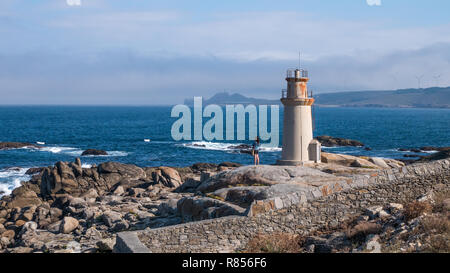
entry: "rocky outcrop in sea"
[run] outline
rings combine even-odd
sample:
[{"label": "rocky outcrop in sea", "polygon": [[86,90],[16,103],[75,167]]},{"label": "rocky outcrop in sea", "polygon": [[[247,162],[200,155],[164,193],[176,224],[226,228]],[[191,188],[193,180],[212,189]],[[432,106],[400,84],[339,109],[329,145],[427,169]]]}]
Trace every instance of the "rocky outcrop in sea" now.
[{"label": "rocky outcrop in sea", "polygon": [[29,143],[21,142],[0,142],[0,150],[16,149],[23,148],[34,148],[38,149],[42,148],[42,146]]},{"label": "rocky outcrop in sea", "polygon": [[361,146],[365,146],[363,143],[356,140],[341,138],[328,136],[326,135],[322,135],[324,136],[319,136],[314,139],[316,139],[324,146],[328,147],[347,146],[354,146],[358,147]]}]

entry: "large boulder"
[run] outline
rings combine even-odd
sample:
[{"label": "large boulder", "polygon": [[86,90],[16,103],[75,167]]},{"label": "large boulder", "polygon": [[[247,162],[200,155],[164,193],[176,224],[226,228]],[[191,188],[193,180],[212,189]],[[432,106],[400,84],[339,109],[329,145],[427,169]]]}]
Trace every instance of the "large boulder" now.
[{"label": "large boulder", "polygon": [[69,234],[70,233],[77,228],[79,224],[78,220],[72,217],[64,217],[61,223],[60,228],[60,232],[65,234]]},{"label": "large boulder", "polygon": [[182,185],[182,180],[179,174],[175,169],[168,167],[158,167],[152,174],[153,182],[158,183],[171,188],[176,188]]},{"label": "large boulder", "polygon": [[146,175],[145,171],[141,168],[134,165],[128,164],[124,164],[116,162],[106,162],[98,165],[98,173],[104,178],[106,177],[111,182],[115,180],[115,183],[125,178],[128,178],[132,180],[145,179]]},{"label": "large boulder", "polygon": [[79,252],[79,243],[74,242],[74,236],[71,234],[59,233],[58,231],[54,232],[43,230],[38,229],[34,232],[28,232],[22,235],[21,239],[20,244],[26,247],[30,247],[36,250],[52,253],[57,252]]},{"label": "large boulder", "polygon": [[341,178],[320,171],[312,168],[301,166],[281,166],[260,165],[256,166],[244,166],[229,171],[225,171],[217,174],[204,181],[197,187],[197,191],[206,192],[211,192],[223,188],[243,186],[268,186],[285,183],[288,184],[295,184],[299,186],[306,186],[317,183],[323,183],[340,180]]},{"label": "large boulder", "polygon": [[214,192],[213,195],[223,199],[224,200],[245,208],[249,206],[254,200],[262,200],[268,198],[268,193],[267,189],[270,187],[264,186],[249,186],[247,187],[238,187],[226,188],[220,189]]},{"label": "large boulder", "polygon": [[380,169],[381,167],[363,158],[349,155],[337,154],[321,152],[321,162],[326,163],[335,164],[344,166],[349,167],[369,168],[376,169]]},{"label": "large boulder", "polygon": [[143,187],[144,186],[149,184],[144,181],[140,180],[122,179],[124,180],[121,180],[112,187],[110,191],[114,193],[118,193],[119,195],[129,190],[130,189]]},{"label": "large boulder", "polygon": [[9,229],[5,231],[0,235],[0,239],[2,237],[8,238],[10,240],[14,239],[15,235],[15,234],[14,230]]},{"label": "large boulder", "polygon": [[383,158],[383,159],[389,167],[394,168],[400,168],[406,165],[405,164],[405,163],[401,161],[393,159]]},{"label": "large boulder", "polygon": [[36,231],[38,226],[37,223],[33,222],[34,221],[31,221],[27,222],[23,225],[21,230],[19,234],[19,236],[21,236],[26,233],[32,233]]},{"label": "large boulder", "polygon": [[43,167],[37,167],[35,168],[31,168],[27,170],[25,174],[29,175],[33,175],[41,173],[45,168]]},{"label": "large boulder", "polygon": [[196,179],[188,178],[182,185],[176,188],[175,192],[195,192],[197,187],[201,184],[201,181]]},{"label": "large boulder", "polygon": [[46,198],[50,197],[54,198],[59,195],[68,194],[75,196],[80,196],[91,189],[95,188],[100,195],[111,190],[115,185],[121,181],[125,184],[136,186],[135,183],[127,183],[130,181],[144,180],[147,176],[143,169],[133,165],[123,164],[116,162],[108,162],[100,164],[98,167],[82,168],[81,161],[77,158],[75,163],[57,162],[54,167],[45,168],[40,179],[40,190],[43,197]]},{"label": "large boulder", "polygon": [[24,186],[17,188],[13,191],[11,196],[9,202],[7,202],[7,207],[10,208],[20,208],[35,205],[39,205],[43,202],[42,201],[35,192],[31,190],[27,190]]},{"label": "large boulder", "polygon": [[177,202],[178,204],[178,199],[169,199],[168,201],[160,203],[158,207],[158,212],[160,216],[165,217],[172,215],[175,215],[178,211]]},{"label": "large boulder", "polygon": [[43,197],[52,196],[56,194],[62,194],[66,193],[71,194],[78,194],[83,191],[78,182],[77,179],[83,175],[83,171],[80,160],[77,157],[75,163],[57,162],[54,167],[45,168],[43,172],[42,172],[40,189]]},{"label": "large boulder", "polygon": [[114,238],[107,238],[105,239],[104,239],[97,241],[96,246],[98,247],[99,251],[104,252],[111,252],[113,249],[116,242]]},{"label": "large boulder", "polygon": [[206,197],[186,197],[179,200],[177,204],[177,208],[180,215],[184,221],[196,221],[200,220],[216,218],[231,215],[240,215],[244,213],[245,209],[238,206],[221,201],[212,198]]},{"label": "large boulder", "polygon": [[382,158],[376,157],[371,157],[370,159],[369,157],[369,162],[370,162],[380,167],[385,169],[389,169],[390,167]]},{"label": "large boulder", "polygon": [[116,232],[128,229],[129,225],[123,218],[122,220],[122,216],[120,213],[113,211],[106,211],[102,216],[103,221],[112,231],[116,231]]}]

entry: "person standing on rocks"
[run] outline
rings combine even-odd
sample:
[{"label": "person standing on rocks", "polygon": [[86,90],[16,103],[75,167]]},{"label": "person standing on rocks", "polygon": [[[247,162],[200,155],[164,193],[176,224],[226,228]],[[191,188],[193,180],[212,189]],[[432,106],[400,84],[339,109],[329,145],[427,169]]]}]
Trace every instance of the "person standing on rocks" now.
[{"label": "person standing on rocks", "polygon": [[258,137],[256,137],[255,142],[253,144],[252,150],[252,154],[254,158],[254,163],[255,165],[259,165],[259,160],[260,162],[259,156],[260,142],[260,138]]}]

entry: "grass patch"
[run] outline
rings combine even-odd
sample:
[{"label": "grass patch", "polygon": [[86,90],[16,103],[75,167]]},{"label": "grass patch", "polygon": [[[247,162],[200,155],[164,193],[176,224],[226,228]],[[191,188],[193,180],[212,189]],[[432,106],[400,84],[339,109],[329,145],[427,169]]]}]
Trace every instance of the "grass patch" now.
[{"label": "grass patch", "polygon": [[381,232],[382,228],[380,224],[369,222],[361,222],[356,225],[352,228],[347,228],[345,232],[346,236],[353,242],[358,242],[360,243],[365,241],[367,235],[372,234],[378,234]]},{"label": "grass patch", "polygon": [[410,203],[409,203],[404,206],[404,215],[406,220],[408,221],[416,218],[420,216],[425,213],[429,213],[432,212],[432,207],[430,203],[428,202],[423,202],[415,201]]},{"label": "grass patch", "polygon": [[445,213],[449,211],[450,203],[450,191],[446,190],[448,191],[439,192],[435,192],[433,198],[435,202],[434,203],[432,206],[432,209],[433,213]]},{"label": "grass patch", "polygon": [[259,234],[250,240],[246,246],[243,252],[246,253],[297,253],[301,252],[301,246],[304,240],[304,238],[299,235],[294,234],[282,233],[274,233],[276,234],[265,235]]},{"label": "grass patch", "polygon": [[421,252],[440,253],[450,253],[450,213],[445,214],[436,214],[426,217],[420,222],[419,226],[415,229],[413,234],[423,234],[427,235],[424,247]]}]

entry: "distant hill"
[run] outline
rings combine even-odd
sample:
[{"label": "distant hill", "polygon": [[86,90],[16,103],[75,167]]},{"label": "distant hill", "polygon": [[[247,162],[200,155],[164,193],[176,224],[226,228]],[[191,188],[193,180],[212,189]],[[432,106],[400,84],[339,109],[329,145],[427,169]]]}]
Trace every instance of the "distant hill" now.
[{"label": "distant hill", "polygon": [[[254,104],[258,105],[261,104],[270,105],[277,104],[281,104],[280,100],[272,100],[262,99],[247,97],[237,93],[233,94],[230,94],[226,92],[221,92],[223,93],[218,93],[209,99],[203,99],[203,105],[214,104],[220,105],[233,104]],[[185,99],[184,103],[187,105],[193,105],[193,99]]]},{"label": "distant hill", "polygon": [[[450,108],[450,87],[441,88],[437,87],[422,89],[405,89],[389,91],[363,91],[341,92],[316,94],[314,97],[318,106],[364,107],[392,107],[415,108]],[[270,105],[277,104],[281,104],[279,99],[273,100],[255,98],[247,97],[237,93],[231,94],[224,92],[215,95],[209,99],[203,99],[203,105],[214,104],[222,105],[231,104],[265,104]],[[185,105],[193,105],[193,99],[185,99]]]},{"label": "distant hill", "polygon": [[404,89],[392,91],[362,91],[350,92],[328,93],[317,94],[315,97],[316,101],[316,105],[329,106],[360,107],[397,107],[420,108],[450,108],[450,87],[443,88],[433,87],[432,88],[420,89]]}]

